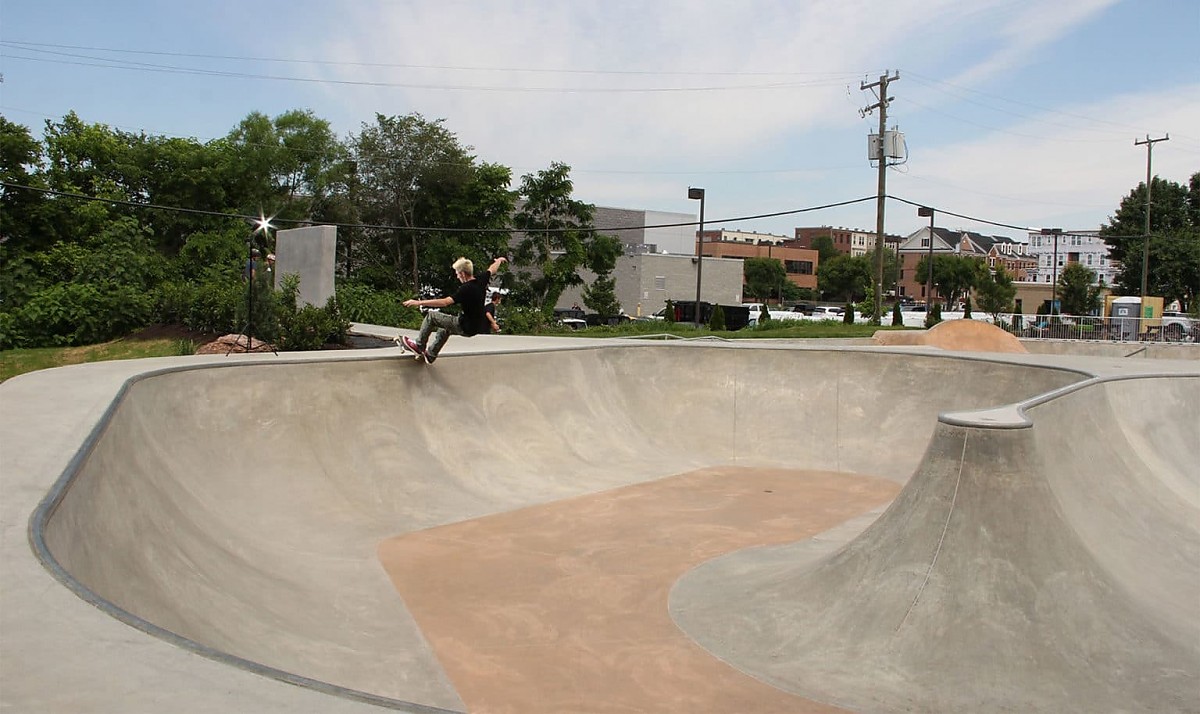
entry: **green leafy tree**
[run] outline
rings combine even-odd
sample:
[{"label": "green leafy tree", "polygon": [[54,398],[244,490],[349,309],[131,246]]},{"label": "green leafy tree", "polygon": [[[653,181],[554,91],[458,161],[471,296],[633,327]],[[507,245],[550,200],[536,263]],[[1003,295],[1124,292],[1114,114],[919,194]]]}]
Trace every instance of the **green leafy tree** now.
[{"label": "green leafy tree", "polygon": [[820,265],[818,272],[818,287],[822,293],[841,298],[847,302],[863,298],[872,279],[871,265],[868,256],[839,255]]},{"label": "green leafy tree", "polygon": [[[36,250],[48,247],[52,242],[53,237],[48,231],[42,213],[45,195],[39,191],[10,187],[0,192],[0,234],[4,239],[4,245],[11,249]],[[32,137],[27,128],[0,116],[0,180],[18,186],[27,186],[32,189],[45,188],[41,174],[43,150],[40,142]],[[8,297],[12,293],[5,288],[4,293]]]},{"label": "green leafy tree", "polygon": [[597,275],[593,282],[584,289],[583,296],[585,305],[604,318],[615,317],[621,313],[621,306],[616,296],[616,280],[610,276],[615,267],[617,259],[623,254],[623,244],[616,236],[598,235],[586,245],[587,255],[587,264]]},{"label": "green leafy tree", "polygon": [[527,295],[532,306],[542,310],[552,310],[565,288],[584,283],[579,271],[605,252],[594,250],[593,245],[599,237],[593,229],[594,206],[574,199],[569,166],[554,161],[548,169],[524,175],[518,192],[521,202],[513,220],[513,226],[521,232],[513,251],[513,267],[519,289]]},{"label": "green leafy tree", "polygon": [[610,318],[619,315],[621,310],[620,304],[616,297],[615,287],[616,283],[615,279],[610,277],[597,277],[593,282],[585,287],[582,294],[585,305],[603,318]]},{"label": "green leafy tree", "polygon": [[976,286],[976,294],[979,306],[983,311],[992,315],[994,321],[998,322],[1000,314],[1013,312],[1015,305],[1016,287],[1011,277],[1002,266],[998,266],[994,274],[988,273],[981,278]]},{"label": "green leafy tree", "polygon": [[1058,291],[1062,313],[1070,315],[1087,315],[1099,310],[1102,303],[1102,287],[1095,283],[1096,273],[1078,262],[1072,262],[1059,274]]},{"label": "green leafy tree", "polygon": [[[1161,296],[1168,302],[1178,299],[1186,310],[1195,305],[1200,286],[1200,172],[1192,175],[1187,186],[1155,177],[1152,184],[1151,227],[1147,289],[1150,295]],[[1116,212],[1100,230],[1100,234],[1108,245],[1110,258],[1122,266],[1114,279],[1113,291],[1125,295],[1140,295],[1143,258],[1145,249],[1146,185],[1143,181],[1122,200]]]},{"label": "green leafy tree", "polygon": [[790,282],[787,277],[786,269],[781,261],[775,258],[754,257],[744,259],[743,264],[744,290],[747,295],[764,301],[773,295],[781,295],[783,283]]},{"label": "green leafy tree", "polygon": [[[947,306],[957,302],[959,298],[967,294],[981,280],[987,269],[983,261],[977,258],[963,255],[935,255],[933,262],[933,282],[937,292]],[[918,282],[925,283],[928,277],[928,257],[923,257],[917,265],[915,276]]]},{"label": "green leafy tree", "polygon": [[830,259],[843,255],[834,245],[832,237],[828,235],[815,236],[811,243],[812,249],[818,251],[818,265],[823,265]]},{"label": "green leafy tree", "polygon": [[[402,282],[401,275],[407,273],[409,289],[415,294],[427,285],[422,280],[422,265],[430,263],[429,276],[450,274],[444,255],[426,261],[428,246],[438,243],[441,234],[419,230],[428,227],[443,227],[426,214],[437,202],[429,199],[426,192],[436,183],[444,194],[453,185],[462,186],[472,178],[472,161],[467,148],[460,145],[455,135],[444,127],[442,120],[432,121],[415,113],[393,117],[377,114],[373,125],[364,123],[361,132],[349,141],[356,158],[354,169],[355,198],[365,223],[398,227],[366,232],[359,241],[358,259],[361,264],[357,273],[361,279],[379,288],[396,290]],[[442,281],[429,286],[436,291]],[[470,251],[454,250],[461,255]]]}]

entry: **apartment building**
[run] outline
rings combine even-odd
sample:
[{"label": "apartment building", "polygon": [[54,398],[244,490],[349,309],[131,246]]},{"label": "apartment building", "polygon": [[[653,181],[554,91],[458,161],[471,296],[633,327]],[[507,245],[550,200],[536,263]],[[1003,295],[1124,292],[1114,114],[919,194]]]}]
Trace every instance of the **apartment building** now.
[{"label": "apartment building", "polygon": [[1030,232],[1028,236],[1028,251],[1035,264],[1029,272],[1028,281],[1050,284],[1056,274],[1060,274],[1069,263],[1079,263],[1096,273],[1096,283],[1102,280],[1107,285],[1113,285],[1121,266],[1109,258],[1109,246],[1100,238],[1098,230],[1073,230],[1064,232],[1060,235],[1044,235],[1039,232]]},{"label": "apartment building", "polygon": [[[797,227],[794,231],[794,240],[804,247],[811,248],[814,239],[821,236],[828,236],[837,250],[844,254],[855,256],[874,254],[876,239],[876,231],[868,231],[839,227],[821,226],[819,227]],[[885,244],[900,240],[899,236],[884,235]]]}]

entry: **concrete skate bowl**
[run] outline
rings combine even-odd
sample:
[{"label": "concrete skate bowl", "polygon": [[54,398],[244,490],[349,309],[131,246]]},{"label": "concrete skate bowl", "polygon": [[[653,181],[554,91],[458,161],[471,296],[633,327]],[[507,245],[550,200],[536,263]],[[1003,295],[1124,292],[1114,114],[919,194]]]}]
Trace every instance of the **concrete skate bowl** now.
[{"label": "concrete skate bowl", "polygon": [[[945,355],[673,345],[447,357],[432,368],[394,359],[285,362],[182,369],[149,374],[130,382],[31,523],[35,548],[48,567],[77,593],[129,624],[204,655],[278,679],[381,705],[415,711],[485,711],[458,661],[473,644],[432,632],[420,595],[381,565],[382,544],[410,534],[449,544],[450,529],[652,485],[730,467],[784,474],[825,473],[854,489],[882,492],[931,469],[948,442],[940,412],[983,409],[1043,395],[1087,379],[1075,371]],[[1173,506],[1195,490],[1192,466],[1169,436],[1149,436],[1121,458],[1148,460],[1152,451],[1177,475],[1138,503],[1149,510],[1174,493]],[[1123,596],[1138,622],[1175,623],[1178,602]],[[833,703],[853,701],[846,693],[811,690],[754,672],[782,691]],[[501,664],[482,674],[515,690],[538,685]],[[1112,572],[1134,563],[1122,549],[1096,554],[1078,548]],[[422,583],[434,582],[438,571],[455,572],[449,558],[422,572]],[[449,600],[457,581],[437,584],[436,598]],[[989,669],[995,688],[1020,686]],[[1041,437],[1038,428],[994,433]],[[849,627],[843,646],[854,646],[861,633]],[[1043,466],[1024,462],[1009,467],[1021,473]],[[704,627],[683,625],[702,644]],[[1058,399],[1030,410],[1050,415]],[[1140,556],[1155,551],[1135,534]],[[1075,411],[1048,420],[1079,422]],[[911,487],[901,499],[922,500]],[[708,644],[720,659],[738,661]],[[894,586],[881,573],[880,590]],[[651,509],[644,521],[664,520]]]},{"label": "concrete skate bowl", "polygon": [[1010,428],[981,430],[942,419],[913,478],[885,513],[858,538],[836,552],[802,563],[796,545],[736,553],[707,563],[677,582],[671,606],[677,623],[723,660],[780,688],[856,711],[1089,712],[1197,712],[1200,704],[1200,378],[1102,380],[1025,404],[1026,423],[1013,409]]}]

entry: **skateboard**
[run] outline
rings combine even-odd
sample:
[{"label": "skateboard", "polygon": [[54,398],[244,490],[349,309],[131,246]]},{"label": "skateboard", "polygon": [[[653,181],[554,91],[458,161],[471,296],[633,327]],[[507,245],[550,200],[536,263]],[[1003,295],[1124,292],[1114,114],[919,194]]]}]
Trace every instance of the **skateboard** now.
[{"label": "skateboard", "polygon": [[400,347],[407,352],[411,352],[416,360],[426,363],[432,363],[432,361],[423,349],[413,340],[406,336],[401,336],[396,340]]}]

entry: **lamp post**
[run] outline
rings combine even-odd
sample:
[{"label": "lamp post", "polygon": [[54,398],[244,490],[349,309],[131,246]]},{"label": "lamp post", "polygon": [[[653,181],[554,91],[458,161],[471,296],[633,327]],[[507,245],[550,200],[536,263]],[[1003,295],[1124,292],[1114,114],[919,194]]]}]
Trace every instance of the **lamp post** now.
[{"label": "lamp post", "polygon": [[688,187],[688,199],[700,200],[699,219],[699,229],[697,234],[696,251],[697,276],[696,285],[696,294],[694,312],[694,321],[695,327],[700,328],[700,313],[703,247],[705,188]]},{"label": "lamp post", "polygon": [[1058,314],[1059,312],[1057,305],[1057,258],[1058,240],[1062,232],[1062,228],[1044,228],[1039,231],[1043,235],[1053,235],[1052,270],[1052,289],[1051,314]]},{"label": "lamp post", "polygon": [[926,312],[927,316],[931,311],[933,276],[933,250],[934,232],[935,210],[930,207],[922,206],[918,208],[918,217],[929,217],[930,221],[929,228],[927,271]]},{"label": "lamp post", "polygon": [[[271,218],[261,217],[253,220],[255,228],[247,238],[248,258],[244,274],[248,283],[246,323],[241,333],[246,335],[247,341],[245,352],[250,352],[253,347],[253,336],[254,330],[253,317],[256,276],[258,266],[255,259],[258,252],[254,245],[255,237],[260,231],[269,239],[269,232],[273,227],[270,222]],[[227,357],[238,344],[239,336],[226,353]]]}]

